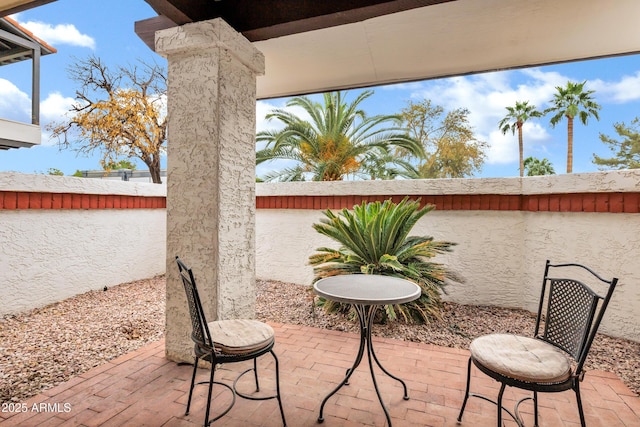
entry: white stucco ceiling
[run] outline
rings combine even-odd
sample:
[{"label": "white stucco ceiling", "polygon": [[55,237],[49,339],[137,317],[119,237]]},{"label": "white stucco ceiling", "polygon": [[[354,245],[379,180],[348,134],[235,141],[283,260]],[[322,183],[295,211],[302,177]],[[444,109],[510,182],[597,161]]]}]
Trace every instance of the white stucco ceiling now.
[{"label": "white stucco ceiling", "polygon": [[640,0],[459,0],[379,17],[356,23],[255,42],[255,46],[264,53],[266,60],[266,75],[258,78],[258,98],[266,98],[325,91],[334,89],[359,87],[561,62],[640,52]]},{"label": "white stucco ceiling", "polygon": [[[257,94],[259,99],[325,91],[335,89],[360,87],[562,62],[640,52],[640,0],[456,0],[373,18],[359,22],[253,42],[266,56],[266,75],[258,78]],[[55,0],[0,0],[0,10],[32,7]]]}]

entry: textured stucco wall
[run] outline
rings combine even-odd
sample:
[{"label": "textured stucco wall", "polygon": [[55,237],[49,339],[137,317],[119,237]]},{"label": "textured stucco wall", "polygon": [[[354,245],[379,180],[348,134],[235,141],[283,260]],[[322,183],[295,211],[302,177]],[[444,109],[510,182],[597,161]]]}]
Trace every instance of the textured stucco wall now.
[{"label": "textured stucco wall", "polygon": [[[559,213],[526,214],[525,242],[526,246],[525,271],[522,279],[533,294],[527,299],[534,300],[540,287],[545,258],[560,262],[576,261],[590,266],[604,278],[618,277],[620,280],[603,321],[602,330],[613,335],[640,341],[640,265],[637,261],[640,248],[640,214],[610,214],[588,213],[573,214]],[[523,304],[522,307],[533,310],[534,306]],[[602,294],[604,290],[600,287],[595,289]]]},{"label": "textured stucco wall", "polygon": [[156,51],[168,59],[168,126],[171,142],[168,149],[167,230],[167,309],[166,354],[173,360],[190,360],[192,356],[191,327],[182,284],[177,273],[174,257],[178,255],[194,271],[207,320],[255,317],[255,176],[255,140],[256,76],[264,72],[264,57],[246,39],[221,20],[217,19],[159,31],[156,35]]},{"label": "textured stucco wall", "polygon": [[156,197],[161,197],[166,196],[166,185],[151,185],[147,183],[136,183],[119,181],[115,181],[46,175],[38,175],[9,172],[0,172],[0,190],[11,191],[65,193],[91,194],[106,195],[122,195]]},{"label": "textured stucco wall", "polygon": [[[602,325],[602,330],[612,335],[640,341],[640,265],[637,261],[640,242],[640,214],[569,212],[545,212],[470,210],[440,211],[436,210],[423,217],[412,234],[431,235],[440,240],[448,240],[458,243],[453,253],[437,257],[464,277],[466,283],[449,285],[446,299],[467,304],[493,304],[506,307],[518,307],[535,310],[546,259],[556,262],[579,262],[591,267],[604,277],[618,277],[620,281]],[[525,194],[593,192],[637,192],[640,188],[640,171],[616,171],[587,174],[562,175],[549,177],[495,179],[396,181],[317,183],[293,183],[259,184],[256,190],[258,196],[305,195],[446,194]],[[309,285],[313,277],[312,269],[308,264],[308,257],[320,246],[336,247],[336,243],[312,230],[311,225],[324,217],[321,211],[304,209],[258,209],[256,218],[257,240],[256,273],[258,278]]]},{"label": "textured stucco wall", "polygon": [[[15,313],[42,306],[88,291],[163,274],[165,270],[165,209],[39,209],[35,210],[0,210],[0,302],[0,314]],[[11,191],[93,194],[116,194],[136,196],[164,196],[165,188],[159,185],[110,182],[77,178],[7,173],[0,173],[0,190]]]},{"label": "textured stucco wall", "polygon": [[602,192],[629,192],[640,191],[640,170],[615,171],[518,178],[449,179],[423,180],[354,181],[320,182],[260,183],[256,189],[257,196],[332,195],[375,195],[402,194],[406,195],[423,194],[439,195],[456,194],[532,194],[559,193]]},{"label": "textured stucco wall", "polygon": [[[452,285],[447,288],[447,298],[461,303],[478,304],[496,304],[509,307],[522,306],[522,284],[512,278],[523,276],[523,215],[519,212],[477,211],[455,212],[443,212],[433,211],[421,219],[413,230],[412,235],[431,235],[437,240],[447,240],[457,243],[452,253],[439,256],[435,259],[448,265],[465,278],[465,283]],[[257,212],[257,237],[256,270],[258,278],[276,280],[304,285],[310,285],[313,278],[312,267],[308,265],[308,257],[321,246],[338,247],[335,242],[312,229],[311,225],[325,218],[321,211],[264,209]]]},{"label": "textured stucco wall", "polygon": [[[640,214],[615,213],[435,210],[424,217],[413,231],[459,243],[451,254],[438,258],[464,276],[466,283],[449,285],[447,299],[468,304],[493,304],[534,310],[538,296],[545,259],[560,262],[578,261],[591,266],[604,277],[618,276],[620,282],[604,321],[603,330],[608,333],[640,341],[640,266],[636,259],[640,244]],[[165,231],[166,217],[164,209],[62,209],[0,210],[0,301],[0,314],[37,307],[83,292],[164,273],[168,257],[171,270],[175,269],[172,255],[165,252]],[[517,194],[577,192],[632,192],[640,189],[640,171],[614,172],[538,178],[491,180],[456,180],[332,183],[258,184],[256,191],[258,196],[286,195],[395,194],[462,194],[466,192],[485,194],[508,191]],[[334,245],[331,240],[315,232],[310,225],[324,217],[320,211],[304,209],[258,209],[256,213],[256,237],[255,258],[257,277],[308,285],[314,276],[307,260],[317,247]],[[153,197],[164,196],[166,187],[159,185],[9,173],[0,173],[0,191],[125,195]],[[255,302],[254,296],[246,295],[248,305]],[[199,217],[195,217],[193,227],[198,227]]]}]

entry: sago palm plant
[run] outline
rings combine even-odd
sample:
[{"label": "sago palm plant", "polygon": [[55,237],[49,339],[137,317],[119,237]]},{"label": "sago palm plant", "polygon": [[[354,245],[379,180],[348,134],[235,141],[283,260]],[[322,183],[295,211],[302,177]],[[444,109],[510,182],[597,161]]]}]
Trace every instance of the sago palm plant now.
[{"label": "sago palm plant", "polygon": [[[420,201],[406,198],[397,204],[391,201],[364,203],[354,206],[352,210],[343,209],[337,215],[329,209],[324,212],[325,218],[313,226],[316,231],[340,243],[342,247],[335,249],[326,247],[318,248],[316,253],[309,257],[310,264],[314,267],[314,282],[325,277],[346,274],[377,274],[405,278],[419,285],[422,291],[421,297],[415,301],[401,305],[389,305],[384,308],[381,321],[401,319],[408,322],[419,321],[427,322],[440,317],[441,295],[448,279],[459,281],[456,275],[441,264],[430,261],[438,254],[451,251],[455,243],[444,241],[435,241],[430,236],[408,236],[419,219],[436,207],[431,204],[420,208]],[[321,303],[327,311],[349,311],[346,305],[322,299]]]}]

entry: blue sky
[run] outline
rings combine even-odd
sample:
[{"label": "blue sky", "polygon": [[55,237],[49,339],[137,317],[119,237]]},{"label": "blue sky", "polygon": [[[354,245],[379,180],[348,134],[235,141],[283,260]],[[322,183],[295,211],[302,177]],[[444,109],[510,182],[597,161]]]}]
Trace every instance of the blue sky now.
[{"label": "blue sky", "polygon": [[[599,170],[592,162],[593,153],[610,158],[611,152],[599,139],[600,132],[616,137],[612,124],[619,122],[629,123],[640,114],[640,56],[634,55],[606,59],[410,83],[372,88],[376,92],[362,104],[369,114],[391,114],[399,112],[409,100],[419,101],[425,98],[448,109],[463,107],[470,110],[470,120],[478,138],[489,143],[488,158],[479,177],[498,177],[519,176],[517,137],[511,134],[501,135],[496,124],[506,115],[505,107],[514,105],[516,100],[527,100],[541,109],[547,108],[557,86],[564,86],[568,80],[578,82],[587,81],[586,89],[595,90],[594,99],[602,106],[599,122],[591,118],[587,126],[576,122],[574,138],[574,173]],[[59,121],[74,100],[75,86],[65,72],[74,61],[95,54],[110,66],[133,64],[138,59],[165,65],[166,61],[146,47],[134,32],[134,22],[155,16],[155,12],[142,0],[60,0],[12,17],[58,50],[56,54],[43,57],[41,72],[41,124]],[[50,168],[58,168],[68,176],[77,170],[99,169],[100,156],[79,157],[71,150],[60,150],[45,132],[40,146],[27,149],[0,151],[0,171],[15,171],[27,173],[44,173]],[[29,122],[31,63],[27,62],[0,67],[0,117]],[[525,155],[549,159],[559,174],[566,170],[566,120],[552,129],[547,117],[525,124],[524,135]],[[257,130],[278,126],[263,119],[269,108],[285,106],[286,99],[273,99],[257,102]],[[352,90],[350,95],[355,95],[360,91]],[[274,166],[266,166],[260,173]],[[147,168],[140,162],[139,169]]]}]

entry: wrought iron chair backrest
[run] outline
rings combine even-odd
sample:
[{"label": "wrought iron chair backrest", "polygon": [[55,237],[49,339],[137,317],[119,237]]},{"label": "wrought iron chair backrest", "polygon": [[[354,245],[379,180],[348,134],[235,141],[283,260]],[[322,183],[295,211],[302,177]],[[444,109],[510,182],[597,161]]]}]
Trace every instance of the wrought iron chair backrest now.
[{"label": "wrought iron chair backrest", "polygon": [[184,287],[190,313],[192,328],[192,339],[197,345],[206,349],[213,349],[214,346],[210,331],[207,325],[206,317],[204,313],[192,270],[183,263],[177,255],[176,260]]},{"label": "wrought iron chair backrest", "polygon": [[[604,279],[587,267],[579,264],[557,264],[553,265],[547,260],[536,322],[535,333],[536,337],[560,348],[573,357],[577,365],[575,375],[580,375],[587,355],[618,280],[616,277],[611,280]],[[581,281],[575,279],[550,277],[550,269],[554,268],[554,275],[558,269],[569,270],[572,266],[582,269],[589,273],[598,281],[609,285],[605,296],[599,295]]]}]

